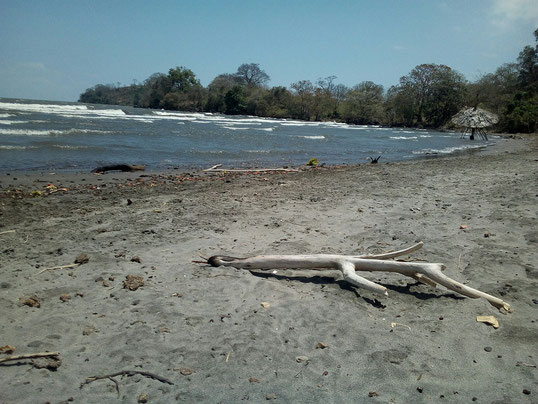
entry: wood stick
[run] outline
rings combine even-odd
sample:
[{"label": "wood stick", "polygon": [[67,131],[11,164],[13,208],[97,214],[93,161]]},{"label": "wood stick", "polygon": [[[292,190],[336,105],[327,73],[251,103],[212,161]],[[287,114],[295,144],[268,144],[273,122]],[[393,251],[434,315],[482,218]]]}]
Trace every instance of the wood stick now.
[{"label": "wood stick", "polygon": [[82,265],[79,263],[73,263],[75,264],[71,264],[65,265],[52,267],[46,268],[40,271],[38,274],[40,274],[47,271],[59,269],[73,268]]},{"label": "wood stick", "polygon": [[50,357],[59,356],[59,352],[45,352],[43,353],[37,353],[29,354],[17,355],[1,358],[0,359],[0,363],[24,359],[29,359],[43,357]]},{"label": "wood stick", "polygon": [[8,231],[4,231],[0,232],[0,235],[11,233],[15,233],[17,231],[15,230],[6,230]]},{"label": "wood stick", "polygon": [[109,379],[118,376],[122,375],[129,376],[133,376],[139,374],[146,377],[151,378],[170,385],[174,385],[174,383],[167,379],[153,373],[143,371],[129,370],[120,371],[115,373],[101,376],[93,376],[89,377],[81,384],[80,389],[85,385],[97,380],[104,379]]},{"label": "wood stick", "polygon": [[300,171],[296,169],[280,168],[275,168],[253,169],[226,169],[218,168],[222,166],[222,164],[218,164],[206,169],[202,170],[205,172],[265,172],[278,171],[293,172],[297,172]]}]

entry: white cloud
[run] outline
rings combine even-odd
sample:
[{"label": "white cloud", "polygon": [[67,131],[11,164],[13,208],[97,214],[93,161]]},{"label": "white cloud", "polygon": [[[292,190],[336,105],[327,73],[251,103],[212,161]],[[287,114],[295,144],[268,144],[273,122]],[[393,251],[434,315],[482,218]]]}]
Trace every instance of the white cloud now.
[{"label": "white cloud", "polygon": [[491,12],[493,21],[491,22],[506,28],[518,23],[532,23],[536,26],[538,26],[538,4],[536,0],[494,0]]}]

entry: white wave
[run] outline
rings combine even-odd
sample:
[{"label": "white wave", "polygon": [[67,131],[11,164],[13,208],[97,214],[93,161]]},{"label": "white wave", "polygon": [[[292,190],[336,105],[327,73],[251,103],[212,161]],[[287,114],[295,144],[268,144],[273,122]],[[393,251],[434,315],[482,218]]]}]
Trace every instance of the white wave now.
[{"label": "white wave", "polygon": [[60,145],[54,144],[56,145],[51,145],[50,147],[62,149],[76,150],[83,149],[88,149],[91,147],[87,146],[82,146],[64,145]]},{"label": "white wave", "polygon": [[29,122],[27,121],[23,121],[5,120],[0,120],[0,125],[7,125],[20,124],[24,124]]},{"label": "white wave", "polygon": [[69,135],[79,133],[105,134],[113,132],[107,131],[96,130],[84,129],[73,129],[66,130],[39,130],[17,129],[0,129],[0,135],[15,135],[38,136],[46,136]]},{"label": "white wave", "polygon": [[467,146],[459,146],[449,147],[442,149],[424,149],[412,151],[412,153],[416,155],[439,154],[448,154],[463,150],[476,149],[485,147],[485,145],[481,144],[483,145]]},{"label": "white wave", "polygon": [[19,150],[32,149],[37,148],[34,146],[18,146],[4,145],[0,145],[0,150]]},{"label": "white wave", "polygon": [[421,135],[418,137],[423,138],[430,138],[434,136],[432,135]]},{"label": "white wave", "polygon": [[415,136],[406,137],[408,136],[391,136],[390,139],[399,140],[415,140],[419,138]]},{"label": "white wave", "polygon": [[253,128],[253,130],[257,130],[261,131],[272,132],[273,130],[273,128]]},{"label": "white wave", "polygon": [[4,113],[0,114],[0,119],[12,117],[13,115],[11,114]]},{"label": "white wave", "polygon": [[[232,130],[248,130],[252,128],[244,128],[232,127],[224,125],[218,125],[225,129]],[[201,123],[200,121],[199,123]]]},{"label": "white wave", "polygon": [[314,139],[316,140],[325,139],[325,136],[321,135],[317,135],[319,136],[298,136],[306,139]]}]

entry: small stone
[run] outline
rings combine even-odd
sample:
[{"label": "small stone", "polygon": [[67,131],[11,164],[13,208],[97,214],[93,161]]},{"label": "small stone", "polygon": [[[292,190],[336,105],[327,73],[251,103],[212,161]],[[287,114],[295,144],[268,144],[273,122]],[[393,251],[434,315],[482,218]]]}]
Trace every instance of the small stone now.
[{"label": "small stone", "polygon": [[64,294],[60,296],[60,300],[63,302],[66,302],[71,299],[71,296],[68,294]]},{"label": "small stone", "polygon": [[85,327],[82,333],[85,336],[89,335],[96,331],[96,330],[95,326],[91,325],[89,325]]},{"label": "small stone", "polygon": [[421,387],[417,387],[417,391],[420,393],[423,393],[423,388]]},{"label": "small stone", "polygon": [[132,291],[136,290],[140,287],[144,285],[144,279],[142,276],[138,275],[127,275],[125,280],[123,282],[123,287]]},{"label": "small stone", "polygon": [[277,398],[276,394],[272,393],[267,395],[266,396],[266,400],[276,400]]},{"label": "small stone", "polygon": [[149,399],[149,397],[147,393],[143,392],[138,397],[138,403],[147,403]]},{"label": "small stone", "polygon": [[488,346],[484,347],[484,349],[486,352],[490,352],[492,351],[492,347]]},{"label": "small stone", "polygon": [[81,265],[86,263],[89,262],[89,258],[88,254],[84,253],[80,253],[75,259],[74,263]]},{"label": "small stone", "polygon": [[250,383],[259,383],[260,381],[260,380],[254,377],[250,377],[249,380]]},{"label": "small stone", "polygon": [[528,395],[532,394],[531,393],[531,391],[527,389],[523,389],[523,394]]},{"label": "small stone", "polygon": [[61,361],[58,356],[54,356],[52,357],[48,357],[38,358],[32,359],[32,363],[35,368],[40,369],[47,369],[52,371],[56,371],[61,365]]},{"label": "small stone", "polygon": [[375,397],[379,396],[379,392],[378,394],[376,391],[372,391],[368,393],[368,397]]},{"label": "small stone", "polygon": [[296,362],[300,363],[304,362],[308,362],[309,360],[310,359],[306,356],[299,356],[297,357],[296,358]]},{"label": "small stone", "polygon": [[131,262],[134,262],[141,263],[141,260],[139,256],[134,256],[131,258]]},{"label": "small stone", "polygon": [[102,283],[102,286],[107,287],[111,286],[110,285],[110,282],[106,280],[105,279]]},{"label": "small stone", "polygon": [[327,343],[323,342],[318,342],[315,347],[317,349],[324,349],[328,347],[329,345]]},{"label": "small stone", "polygon": [[28,296],[24,297],[24,296],[19,298],[19,302],[23,305],[26,305],[30,307],[35,307],[39,308],[40,306],[40,299],[35,295],[31,295],[33,296]]},{"label": "small stone", "polygon": [[476,397],[472,397],[472,401],[474,402],[478,400],[478,398]]},{"label": "small stone", "polygon": [[179,371],[181,375],[186,376],[191,375],[193,372],[193,370],[188,368],[180,368]]}]

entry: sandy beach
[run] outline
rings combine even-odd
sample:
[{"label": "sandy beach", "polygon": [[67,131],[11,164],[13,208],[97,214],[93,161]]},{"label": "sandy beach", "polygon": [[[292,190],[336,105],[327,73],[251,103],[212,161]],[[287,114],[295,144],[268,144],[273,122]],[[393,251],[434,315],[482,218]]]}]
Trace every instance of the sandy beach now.
[{"label": "sandy beach", "polygon": [[[538,401],[538,222],[538,150],[535,138],[503,140],[486,151],[406,162],[312,169],[285,173],[212,173],[190,172],[79,174],[10,172],[0,174],[0,347],[7,346],[0,355],[0,360],[13,355],[59,352],[53,359],[23,359],[0,363],[0,403],[137,403],[237,403],[241,402],[324,403],[529,403]],[[506,300],[514,313],[502,313],[483,300],[463,297],[440,286],[434,288],[398,274],[366,273],[365,277],[388,287],[388,298],[348,285],[337,271],[250,271],[194,263],[215,254],[243,257],[264,254],[363,254],[398,250],[423,240],[424,248],[402,259],[445,263],[445,274],[467,285]],[[482,315],[495,315],[499,328],[475,320]],[[89,378],[121,373],[126,374],[94,380]]]}]

